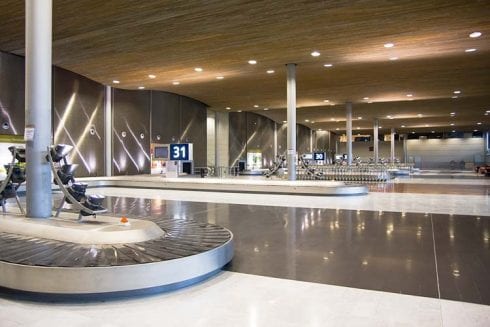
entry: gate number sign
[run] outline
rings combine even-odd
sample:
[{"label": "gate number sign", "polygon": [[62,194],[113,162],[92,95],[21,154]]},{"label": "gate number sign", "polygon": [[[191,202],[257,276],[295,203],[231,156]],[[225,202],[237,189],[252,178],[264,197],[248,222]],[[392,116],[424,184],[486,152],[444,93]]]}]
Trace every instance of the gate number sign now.
[{"label": "gate number sign", "polygon": [[313,159],[316,160],[325,160],[325,153],[323,152],[315,152],[313,156]]},{"label": "gate number sign", "polygon": [[186,143],[184,144],[170,144],[170,155],[169,159],[171,160],[180,161],[188,161],[192,160],[192,144]]}]

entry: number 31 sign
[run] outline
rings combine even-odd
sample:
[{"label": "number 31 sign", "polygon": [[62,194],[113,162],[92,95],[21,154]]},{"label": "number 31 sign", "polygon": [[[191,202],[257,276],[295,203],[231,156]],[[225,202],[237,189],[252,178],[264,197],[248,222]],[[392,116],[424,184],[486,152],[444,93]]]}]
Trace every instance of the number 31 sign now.
[{"label": "number 31 sign", "polygon": [[184,144],[170,144],[170,155],[169,159],[171,160],[180,161],[192,161],[193,159],[193,148],[191,143],[188,143]]}]

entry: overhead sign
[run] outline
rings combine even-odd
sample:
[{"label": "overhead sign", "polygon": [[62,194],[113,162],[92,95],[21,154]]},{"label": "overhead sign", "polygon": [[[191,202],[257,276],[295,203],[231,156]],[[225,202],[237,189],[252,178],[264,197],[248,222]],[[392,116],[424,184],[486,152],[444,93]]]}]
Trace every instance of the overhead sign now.
[{"label": "overhead sign", "polygon": [[191,143],[187,143],[183,144],[170,144],[169,153],[170,154],[169,159],[173,161],[192,161],[193,159],[193,148]]},{"label": "overhead sign", "polygon": [[325,152],[314,152],[313,155],[313,160],[322,161],[324,161],[326,158]]}]

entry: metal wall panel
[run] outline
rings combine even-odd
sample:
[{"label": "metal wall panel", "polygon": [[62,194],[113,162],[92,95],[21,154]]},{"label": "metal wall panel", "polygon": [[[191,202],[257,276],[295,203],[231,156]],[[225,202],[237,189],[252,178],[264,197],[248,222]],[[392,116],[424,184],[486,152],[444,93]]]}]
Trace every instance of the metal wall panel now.
[{"label": "metal wall panel", "polygon": [[272,165],[274,160],[274,122],[268,118],[258,114],[247,112],[247,151],[256,150],[260,151],[262,154],[262,167],[268,167]]},{"label": "metal wall panel", "polygon": [[181,132],[181,121],[180,100],[180,96],[176,94],[157,91],[151,91],[151,118],[152,142],[157,143],[167,143],[178,142]]},{"label": "metal wall panel", "polygon": [[300,124],[296,124],[297,136],[297,151],[299,155],[310,152],[310,128]]},{"label": "metal wall panel", "polygon": [[277,154],[286,156],[287,154],[287,124],[285,123],[281,123],[283,124],[278,123],[277,126]]},{"label": "metal wall panel", "polygon": [[25,85],[25,79],[24,58],[22,57],[6,53],[0,52],[0,134],[15,135],[23,135],[24,131],[25,111],[25,99],[24,95]]},{"label": "metal wall panel", "polygon": [[79,165],[76,172],[76,176],[104,176],[104,86],[85,77],[63,69],[55,67],[53,71],[53,111],[52,115],[53,125],[53,139],[55,144],[68,144],[74,146],[69,158],[72,163]]},{"label": "metal wall panel", "polygon": [[246,124],[247,118],[246,113],[231,112],[229,115],[229,154],[230,166],[234,166],[238,164],[238,161],[242,160],[246,160],[247,131]]},{"label": "metal wall panel", "polygon": [[150,91],[137,91],[114,89],[113,94],[113,166],[114,175],[150,174]]},{"label": "metal wall panel", "polygon": [[193,143],[193,159],[195,167],[202,167],[207,165],[207,140],[206,136],[207,120],[207,109],[203,104],[195,100],[185,97],[181,97],[180,103],[181,113],[181,131],[179,139],[183,143]]}]

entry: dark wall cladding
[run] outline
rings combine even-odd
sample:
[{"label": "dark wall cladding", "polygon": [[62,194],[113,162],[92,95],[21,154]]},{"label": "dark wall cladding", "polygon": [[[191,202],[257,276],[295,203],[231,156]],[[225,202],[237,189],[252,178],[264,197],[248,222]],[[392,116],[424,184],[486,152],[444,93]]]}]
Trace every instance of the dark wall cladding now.
[{"label": "dark wall cladding", "polygon": [[274,122],[268,118],[254,113],[247,113],[247,151],[260,151],[262,154],[262,167],[268,167],[272,165],[274,160]]},{"label": "dark wall cladding", "polygon": [[19,56],[0,52],[0,134],[15,135],[23,135],[24,131],[25,111],[25,100],[24,96],[25,84],[24,58]]},{"label": "dark wall cladding", "polygon": [[[180,95],[157,91],[136,91],[113,89],[113,171],[115,175],[150,173],[150,142],[160,143],[189,142],[194,144],[194,166],[206,166],[207,149],[206,130],[206,106],[200,102]],[[104,109],[105,87],[101,84],[77,74],[54,66],[53,71],[53,104],[52,125],[54,142],[73,145],[74,149],[70,156],[71,162],[79,165],[75,176],[104,176]],[[23,134],[25,121],[24,87],[25,83],[24,58],[16,55],[0,52],[0,128],[0,134]]]},{"label": "dark wall cladding", "polygon": [[186,97],[175,94],[157,91],[151,91],[151,124],[152,134],[151,138],[153,143],[193,143],[193,159],[195,167],[199,167],[206,166],[207,158],[206,107],[203,103]]},{"label": "dark wall cladding", "polygon": [[[178,142],[180,135],[180,96],[176,94],[160,92],[152,92],[151,107],[152,129],[152,143],[167,143]],[[173,122],[170,124],[167,122]]]},{"label": "dark wall cladding", "polygon": [[[274,121],[264,116],[255,113],[247,112],[240,113],[234,112],[229,114],[229,138],[230,166],[237,165],[239,160],[247,160],[247,152],[258,151],[262,152],[262,163],[263,167],[269,167],[274,162]],[[310,136],[310,129],[302,125],[297,125],[297,148],[299,153],[309,152]],[[286,154],[287,146],[287,128],[286,124],[277,124],[277,153],[280,155]]]},{"label": "dark wall cladding", "polygon": [[69,158],[71,162],[78,165],[76,176],[104,176],[104,86],[85,77],[63,69],[55,67],[53,71],[53,113],[52,117],[53,137],[55,144],[68,144],[74,146]]},{"label": "dark wall cladding", "polygon": [[134,91],[130,90],[114,89],[113,92],[113,169],[114,175],[122,175],[145,174],[150,173],[150,99],[150,91]]},{"label": "dark wall cladding", "polygon": [[180,139],[182,143],[193,143],[193,149],[194,163],[195,167],[201,167],[206,166],[207,162],[207,116],[206,107],[201,103],[186,97],[181,97],[181,128]]},{"label": "dark wall cladding", "polygon": [[298,154],[310,153],[310,129],[307,127],[303,125],[297,124],[297,139],[296,141],[297,143],[296,147]]},{"label": "dark wall cladding", "polygon": [[231,112],[229,115],[229,158],[230,162],[229,165],[233,166],[237,165],[240,160],[246,160],[247,136],[247,130],[246,125],[247,117],[246,113]]},{"label": "dark wall cladding", "polygon": [[284,124],[277,124],[277,141],[278,147],[277,151],[278,155],[287,155],[287,124],[283,123]]}]

